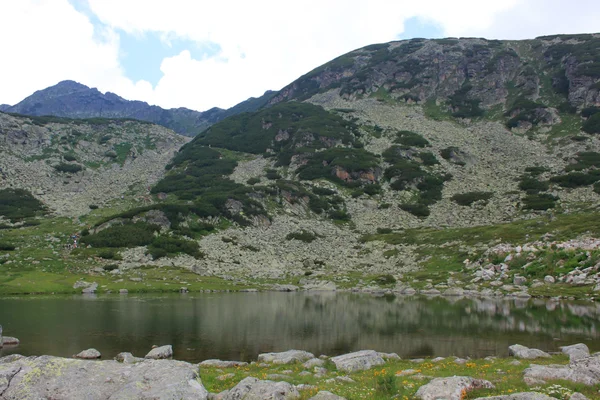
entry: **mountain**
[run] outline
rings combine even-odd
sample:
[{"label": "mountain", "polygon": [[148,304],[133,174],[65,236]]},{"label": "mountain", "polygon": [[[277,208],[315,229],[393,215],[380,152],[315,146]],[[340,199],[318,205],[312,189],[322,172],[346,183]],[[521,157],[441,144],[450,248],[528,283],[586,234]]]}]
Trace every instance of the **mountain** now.
[{"label": "mountain", "polygon": [[49,115],[72,118],[128,118],[137,119],[154,123],[164,126],[186,136],[193,136],[205,129],[212,124],[230,115],[245,111],[253,111],[265,104],[273,92],[266,92],[262,97],[249,99],[227,110],[216,108],[201,112],[183,108],[165,109],[140,101],[129,101],[111,92],[103,93],[94,88],[90,88],[74,81],[62,81],[56,85],[36,92],[14,106],[1,105],[0,111],[18,114],[37,116]]},{"label": "mountain", "polygon": [[[410,285],[423,290],[462,289],[497,294],[516,292],[552,295],[554,289],[542,281],[546,275],[568,285],[577,275],[577,295],[590,296],[600,282],[600,220],[598,214],[600,199],[600,34],[548,36],[524,41],[502,41],[473,38],[400,41],[369,46],[341,56],[303,76],[276,93],[249,102],[235,111],[245,111],[216,122],[180,148],[168,162],[163,173],[144,194],[148,202],[123,204],[103,201],[98,211],[89,213],[85,243],[91,255],[109,249],[116,255],[118,268],[156,267],[176,265],[193,272],[248,286],[269,287],[277,282],[316,289],[339,287],[369,290],[380,286],[401,291]],[[79,121],[87,127],[95,121]]]}]

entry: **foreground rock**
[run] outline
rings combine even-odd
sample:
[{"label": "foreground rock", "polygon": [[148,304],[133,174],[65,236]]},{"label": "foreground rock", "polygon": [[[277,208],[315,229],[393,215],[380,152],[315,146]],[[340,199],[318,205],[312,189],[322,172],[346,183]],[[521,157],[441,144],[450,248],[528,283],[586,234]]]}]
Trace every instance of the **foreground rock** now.
[{"label": "foreground rock", "polygon": [[521,345],[516,344],[509,347],[509,354],[517,358],[525,359],[548,358],[551,356],[549,354],[538,349],[532,349]]},{"label": "foreground rock", "polygon": [[570,358],[570,362],[572,362],[586,358],[590,356],[589,347],[584,344],[580,343],[574,345],[566,346],[562,346],[561,349],[562,353],[569,355]]},{"label": "foreground rock", "polygon": [[367,370],[375,366],[381,365],[385,363],[385,361],[380,355],[380,354],[372,350],[366,350],[333,357],[330,360],[335,364],[337,369],[346,372],[353,372],[363,370]]},{"label": "foreground rock", "polygon": [[309,399],[310,400],[346,400],[345,398],[337,395],[328,391],[320,391],[314,396]]},{"label": "foreground rock", "polygon": [[200,363],[199,365],[200,367],[217,368],[229,368],[243,366],[245,366],[249,363],[237,361],[224,361],[216,359],[209,359],[211,360],[206,360]]},{"label": "foreground rock", "polygon": [[14,337],[4,336],[5,337],[0,336],[2,343],[0,343],[0,347],[5,346],[15,346],[20,344],[20,340]]},{"label": "foreground rock", "polygon": [[427,384],[419,388],[415,395],[418,398],[424,400],[459,400],[463,399],[466,392],[476,389],[485,388],[494,388],[494,385],[490,382],[486,380],[476,379],[469,377],[453,376],[455,377],[441,378],[436,378],[432,380]]},{"label": "foreground rock", "polygon": [[524,380],[537,385],[540,381],[555,380],[566,380],[591,386],[600,384],[600,357],[590,357],[572,361],[569,366],[559,365],[553,365],[545,366],[532,364],[529,368],[524,371]]},{"label": "foreground rock", "polygon": [[241,381],[225,395],[224,400],[279,400],[296,399],[300,398],[300,394],[294,386],[286,382],[276,382],[265,380],[265,381],[251,377],[247,377]]},{"label": "foreground rock", "polygon": [[130,364],[137,363],[145,360],[143,359],[145,358],[141,358],[133,356],[132,353],[127,352],[123,352],[116,355],[115,360],[122,363]]},{"label": "foreground rock", "polygon": [[304,362],[311,359],[316,358],[313,354],[305,351],[295,350],[288,350],[290,351],[275,353],[265,353],[259,354],[258,359],[259,362],[268,362],[276,364],[289,364],[299,362]]},{"label": "foreground rock", "polygon": [[101,353],[97,350],[93,348],[91,348],[80,352],[80,353],[74,356],[75,358],[91,360],[92,359],[97,359],[101,358]]},{"label": "foreground rock", "polygon": [[117,399],[207,399],[208,393],[201,383],[194,365],[185,362],[169,360],[148,360],[135,364],[122,364],[116,361],[94,361],[62,358],[49,356],[33,357],[24,357],[16,355],[0,358],[0,392],[2,399],[8,400],[35,399],[84,399],[88,400]]},{"label": "foreground rock", "polygon": [[495,396],[475,399],[476,400],[555,400],[555,398],[547,396],[547,395],[535,392],[522,392],[524,393],[519,393],[508,395]]},{"label": "foreground rock", "polygon": [[167,359],[172,357],[173,355],[172,345],[166,345],[164,346],[158,347],[151,350],[145,357],[147,359]]}]

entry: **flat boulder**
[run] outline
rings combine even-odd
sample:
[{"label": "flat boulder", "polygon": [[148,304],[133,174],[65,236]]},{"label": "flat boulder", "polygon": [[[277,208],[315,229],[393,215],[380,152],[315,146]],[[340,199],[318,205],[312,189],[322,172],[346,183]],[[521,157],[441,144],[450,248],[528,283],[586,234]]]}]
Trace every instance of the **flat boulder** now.
[{"label": "flat boulder", "polygon": [[275,382],[267,380],[262,380],[252,377],[247,377],[238,383],[235,387],[230,390],[224,398],[224,400],[278,400],[299,399],[300,395],[297,389],[292,385],[286,382]]},{"label": "flat boulder", "polygon": [[310,398],[309,400],[346,400],[345,398],[328,391],[319,391],[316,395]]},{"label": "flat boulder", "polygon": [[2,342],[0,347],[5,346],[16,346],[20,344],[20,340],[18,338],[7,336],[3,336],[5,337],[0,336]]},{"label": "flat boulder", "polygon": [[306,369],[310,369],[316,367],[321,367],[325,364],[325,360],[324,360],[317,358],[313,358],[303,363],[303,367]]},{"label": "flat boulder", "polygon": [[170,360],[148,360],[135,364],[123,364],[113,360],[95,361],[46,356],[39,357],[4,357],[0,363],[0,392],[3,400],[32,399],[83,399],[90,400],[121,399],[207,399],[208,393],[201,383],[195,366],[185,362]]},{"label": "flat boulder", "polygon": [[288,350],[290,351],[280,352],[265,353],[259,354],[258,359],[259,362],[264,362],[278,364],[289,364],[299,362],[304,362],[311,359],[316,358],[313,354],[305,351],[297,350]]},{"label": "flat boulder", "polygon": [[563,353],[569,355],[571,363],[572,362],[589,357],[590,357],[590,354],[588,346],[582,343],[578,343],[580,344],[576,344],[568,346],[563,346],[560,348]]},{"label": "flat boulder", "polygon": [[132,353],[126,352],[120,352],[115,358],[115,360],[122,363],[131,364],[143,361],[145,359],[133,356]]},{"label": "flat boulder", "polygon": [[372,350],[365,350],[333,357],[330,360],[335,364],[337,369],[346,372],[353,372],[363,370],[367,370],[375,366],[383,365],[385,361],[380,354]]},{"label": "flat boulder", "polygon": [[228,368],[244,366],[248,365],[248,363],[246,362],[234,361],[226,361],[215,359],[210,359],[208,360],[202,361],[199,365],[200,367],[211,368]]},{"label": "flat boulder", "polygon": [[573,361],[568,365],[539,365],[533,364],[524,371],[524,380],[534,382],[553,380],[566,380],[591,386],[600,384],[600,357],[589,357],[579,360]]},{"label": "flat boulder", "polygon": [[455,377],[440,378],[436,378],[430,381],[428,384],[421,386],[415,394],[416,398],[424,400],[460,400],[464,398],[464,393],[475,389],[488,388],[494,388],[493,384],[487,380],[475,379],[471,377],[459,376],[453,376]]},{"label": "flat boulder", "polygon": [[551,356],[549,354],[538,349],[532,349],[518,344],[514,344],[516,345],[509,346],[509,354],[517,358],[525,359],[548,358]]},{"label": "flat boulder", "polygon": [[523,392],[521,393],[517,393],[509,395],[505,395],[488,397],[482,397],[474,400],[555,400],[555,398],[547,396],[547,395],[535,392]]},{"label": "flat boulder", "polygon": [[74,355],[75,358],[91,360],[93,359],[97,359],[101,358],[101,353],[97,350],[93,348],[92,348],[82,351],[76,355]]},{"label": "flat boulder", "polygon": [[165,345],[163,346],[157,347],[151,350],[145,357],[147,359],[167,359],[172,357],[173,355],[172,345]]}]

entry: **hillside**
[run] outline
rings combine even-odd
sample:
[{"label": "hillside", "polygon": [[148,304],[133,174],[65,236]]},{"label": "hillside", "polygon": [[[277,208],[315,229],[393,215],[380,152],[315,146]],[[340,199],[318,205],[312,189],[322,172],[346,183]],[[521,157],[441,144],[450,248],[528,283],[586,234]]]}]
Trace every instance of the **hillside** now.
[{"label": "hillside", "polygon": [[71,118],[128,118],[151,122],[171,129],[178,133],[192,137],[214,123],[232,115],[242,112],[253,111],[263,106],[273,93],[268,91],[262,97],[249,99],[227,110],[216,108],[201,112],[183,108],[164,109],[157,106],[152,106],[145,102],[127,100],[113,93],[102,93],[95,88],[91,88],[73,81],[63,81],[51,87],[37,91],[14,106],[2,105],[0,111],[11,113],[35,116],[44,116],[48,115]]},{"label": "hillside", "polygon": [[[112,254],[111,261],[94,260],[96,267],[110,265],[116,277],[137,275],[140,267],[155,268],[179,267],[203,276],[221,279],[241,287],[268,287],[282,283],[308,288],[352,288],[356,290],[407,290],[408,285],[424,290],[460,289],[495,294],[518,293],[548,295],[558,288],[585,297],[600,289],[600,224],[597,217],[600,195],[600,73],[600,35],[568,35],[521,41],[490,41],[483,39],[410,40],[370,46],[343,55],[296,80],[273,96],[268,107],[234,115],[214,124],[181,148],[167,164],[165,173],[152,186],[146,202],[119,207],[109,204],[80,218],[90,226],[82,240],[88,255]],[[547,273],[559,283],[552,287],[542,281]],[[564,289],[576,276],[581,287]]]}]

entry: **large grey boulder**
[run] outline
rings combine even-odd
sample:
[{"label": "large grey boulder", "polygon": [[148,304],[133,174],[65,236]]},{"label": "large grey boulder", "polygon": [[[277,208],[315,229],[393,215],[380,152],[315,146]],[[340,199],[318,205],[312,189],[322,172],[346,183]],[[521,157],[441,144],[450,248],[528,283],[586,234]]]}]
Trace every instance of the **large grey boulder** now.
[{"label": "large grey boulder", "polygon": [[93,283],[86,287],[82,289],[82,294],[91,294],[96,293],[98,286],[99,285],[95,282],[93,282]]},{"label": "large grey boulder", "polygon": [[482,397],[474,400],[555,400],[555,398],[547,396],[547,395],[535,392],[523,392],[509,395],[505,395],[488,397]]},{"label": "large grey boulder", "polygon": [[163,346],[157,347],[151,350],[145,357],[147,359],[167,359],[171,357],[172,357],[173,353],[172,346],[170,345],[165,345]]},{"label": "large grey boulder", "polygon": [[380,355],[380,354],[372,350],[365,350],[351,353],[330,358],[335,365],[337,369],[346,372],[353,372],[363,370],[367,370],[375,366],[381,365],[385,363],[385,361]]},{"label": "large grey boulder", "polygon": [[453,376],[455,377],[440,378],[436,378],[430,381],[428,384],[421,386],[415,394],[416,398],[424,400],[462,400],[464,393],[475,389],[486,388],[494,388],[493,384],[487,380],[475,379],[471,377],[459,376]]},{"label": "large grey boulder", "polygon": [[566,380],[587,385],[595,385],[600,384],[600,358],[596,357],[589,357],[583,359],[577,360],[570,363],[570,365],[551,365],[545,366],[533,364],[524,371],[524,379],[533,381],[562,380]]},{"label": "large grey boulder", "polygon": [[291,350],[284,352],[279,352],[265,353],[259,354],[258,359],[259,362],[268,362],[276,364],[289,364],[297,362],[304,362],[311,359],[316,357],[313,354],[305,351],[295,350]]},{"label": "large grey boulder", "polygon": [[249,363],[245,362],[235,361],[226,361],[215,359],[211,359],[203,361],[199,365],[200,367],[211,368],[230,368],[234,367],[245,366]]},{"label": "large grey boulder", "polygon": [[247,377],[241,381],[227,393],[224,400],[279,400],[296,399],[300,398],[300,394],[294,386],[286,382],[276,382],[265,380],[259,380],[253,377]]},{"label": "large grey boulder", "polygon": [[16,346],[20,344],[20,340],[18,338],[7,336],[3,336],[5,337],[0,337],[1,344],[0,347],[5,346]]},{"label": "large grey boulder", "polygon": [[568,346],[563,346],[559,349],[561,349],[562,353],[569,355],[571,362],[586,358],[590,356],[590,354],[588,346],[582,343],[578,343],[580,344],[576,344]]},{"label": "large grey boulder", "polygon": [[319,391],[316,395],[310,398],[309,400],[346,400],[345,398],[337,395],[328,391]]},{"label": "large grey boulder", "polygon": [[551,356],[549,354],[538,349],[532,349],[521,345],[516,344],[509,347],[509,354],[517,358],[525,359],[548,358]]},{"label": "large grey boulder", "polygon": [[132,353],[128,352],[120,352],[115,358],[115,360],[122,363],[131,364],[139,362],[144,361],[144,358],[141,358],[133,356]]},{"label": "large grey boulder", "polygon": [[0,396],[3,400],[50,399],[122,400],[127,399],[197,399],[206,400],[208,393],[201,383],[194,365],[185,362],[170,360],[148,360],[135,364],[123,364],[113,360],[105,361],[95,361],[63,358],[50,356],[32,357],[13,356],[0,359]]},{"label": "large grey boulder", "polygon": [[93,348],[92,348],[82,351],[76,355],[74,355],[75,358],[92,360],[90,359],[97,359],[101,358],[101,353],[97,350]]}]

